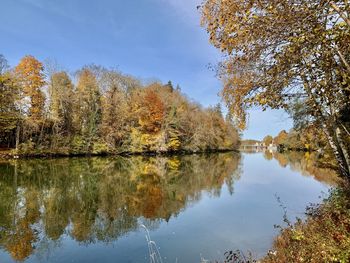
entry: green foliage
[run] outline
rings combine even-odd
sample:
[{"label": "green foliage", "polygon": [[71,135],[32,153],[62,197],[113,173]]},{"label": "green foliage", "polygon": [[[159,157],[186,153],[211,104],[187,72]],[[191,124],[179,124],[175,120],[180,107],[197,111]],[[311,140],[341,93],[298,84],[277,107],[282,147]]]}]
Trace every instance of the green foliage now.
[{"label": "green foliage", "polygon": [[101,101],[100,90],[97,81],[96,77],[90,68],[84,67],[79,73],[79,78],[78,83],[76,88],[76,92],[77,100],[75,106],[76,116],[75,116],[78,132],[88,140],[90,143],[92,139],[97,133],[98,129],[101,119]]},{"label": "green foliage", "polygon": [[93,144],[93,148],[92,153],[95,154],[99,155],[100,154],[106,154],[110,152],[111,152],[111,150],[108,146],[107,143],[101,140],[97,141],[96,140]]},{"label": "green foliage", "polygon": [[86,148],[87,144],[85,139],[81,136],[78,135],[74,136],[71,142],[71,147],[70,152],[73,154],[81,154],[86,153]]},{"label": "green foliage", "polygon": [[18,148],[18,152],[16,153],[21,154],[22,154],[26,155],[31,154],[34,152],[35,148],[35,143],[31,140],[29,140],[25,142],[20,144]]}]

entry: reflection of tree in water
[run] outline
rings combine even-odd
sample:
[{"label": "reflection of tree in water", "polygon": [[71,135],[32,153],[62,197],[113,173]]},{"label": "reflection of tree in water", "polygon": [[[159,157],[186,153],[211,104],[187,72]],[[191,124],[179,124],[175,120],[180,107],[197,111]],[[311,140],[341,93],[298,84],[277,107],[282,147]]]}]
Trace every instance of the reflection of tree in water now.
[{"label": "reflection of tree in water", "polygon": [[172,217],[176,216],[190,204],[201,199],[203,191],[215,196],[220,196],[222,185],[226,183],[232,195],[234,181],[238,180],[240,175],[239,165],[241,157],[237,154],[227,153],[221,154],[164,157],[100,158],[81,158],[42,160],[19,160],[0,163],[0,247],[8,251],[15,260],[23,260],[29,256],[36,250],[42,250],[39,245],[51,242],[59,242],[61,236],[66,233],[77,241],[86,243],[103,241],[108,243],[131,231],[137,230],[140,220],[151,228],[156,228],[162,220],[168,221]]},{"label": "reflection of tree in water", "polygon": [[[37,240],[37,231],[31,227],[35,223],[39,220],[40,216],[38,198],[38,193],[35,189],[31,188],[25,191],[19,188],[17,193],[21,196],[16,198],[12,201],[4,198],[15,196],[16,189],[12,186],[3,192],[1,191],[1,205],[0,209],[2,218],[1,222],[0,235],[1,242],[15,260],[20,261],[31,255],[34,249],[34,244]],[[3,184],[1,184],[1,190],[2,188]]]},{"label": "reflection of tree in water", "polygon": [[264,151],[263,155],[266,160],[268,160],[268,161],[273,159],[273,152],[268,150],[266,151]]},{"label": "reflection of tree in water", "polygon": [[318,156],[317,152],[300,152],[292,151],[290,152],[284,152],[282,153],[278,152],[274,152],[273,156],[278,162],[282,167],[286,167],[289,165],[292,170],[300,173],[305,176],[312,176],[317,180],[323,183],[334,186],[338,185],[341,182],[335,170],[330,169],[321,167],[320,160]]}]

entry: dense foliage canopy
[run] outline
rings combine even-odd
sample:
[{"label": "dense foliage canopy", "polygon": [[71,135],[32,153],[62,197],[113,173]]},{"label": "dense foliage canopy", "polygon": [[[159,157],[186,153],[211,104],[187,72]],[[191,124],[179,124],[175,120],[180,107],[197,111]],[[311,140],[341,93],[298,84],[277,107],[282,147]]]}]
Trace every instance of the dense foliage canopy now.
[{"label": "dense foliage canopy", "polygon": [[156,82],[145,85],[135,78],[121,73],[115,70],[94,65],[86,66],[79,70],[72,76],[66,72],[50,67],[45,68],[43,64],[32,56],[25,56],[13,70],[8,66],[5,58],[0,56],[0,148],[16,148],[18,154],[90,154],[144,152],[201,151],[233,149],[237,147],[239,137],[237,131],[229,120],[225,120],[219,106],[206,109],[186,98],[179,88],[174,89],[171,82],[164,84]]}]

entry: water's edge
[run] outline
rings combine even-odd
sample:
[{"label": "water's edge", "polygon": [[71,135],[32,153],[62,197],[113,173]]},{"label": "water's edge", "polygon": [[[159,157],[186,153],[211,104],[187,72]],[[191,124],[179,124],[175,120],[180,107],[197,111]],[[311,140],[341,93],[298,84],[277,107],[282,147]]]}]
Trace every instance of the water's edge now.
[{"label": "water's edge", "polygon": [[82,157],[115,156],[164,156],[185,155],[208,154],[216,153],[220,153],[233,152],[237,153],[241,152],[237,149],[216,149],[214,150],[190,151],[186,150],[170,151],[154,151],[132,152],[114,152],[92,153],[47,153],[43,152],[37,153],[16,153],[13,151],[0,152],[0,160],[15,159],[19,159],[42,158],[51,158],[74,157]]}]

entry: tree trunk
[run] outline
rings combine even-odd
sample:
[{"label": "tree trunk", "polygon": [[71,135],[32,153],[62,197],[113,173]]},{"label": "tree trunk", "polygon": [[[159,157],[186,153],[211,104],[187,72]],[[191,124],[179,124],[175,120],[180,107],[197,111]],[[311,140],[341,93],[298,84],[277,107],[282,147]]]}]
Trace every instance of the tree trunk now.
[{"label": "tree trunk", "polygon": [[340,147],[344,156],[345,161],[347,166],[348,171],[350,171],[350,158],[348,149],[346,143],[345,144],[343,137],[344,139],[343,133],[342,133],[340,128],[338,126],[336,129],[336,136],[339,143],[339,147]]},{"label": "tree trunk", "polygon": [[309,96],[312,102],[316,105],[316,109],[315,113],[321,121],[323,130],[327,138],[329,144],[332,150],[339,167],[340,175],[347,179],[350,183],[350,169],[347,161],[346,156],[349,157],[348,152],[349,151],[345,151],[345,155],[343,149],[347,149],[345,147],[341,147],[340,144],[344,145],[338,141],[337,134],[335,130],[337,127],[335,119],[329,123],[329,118],[325,118],[325,117],[322,111],[322,107],[318,103],[316,98],[310,87],[309,82],[303,76],[304,85],[305,89]]},{"label": "tree trunk", "polygon": [[338,141],[334,138],[332,133],[331,133],[329,128],[328,128],[326,123],[324,123],[323,126],[323,130],[326,135],[327,138],[330,146],[332,150],[338,164],[340,172],[341,175],[349,181],[350,181],[350,171],[343,153],[342,149],[339,145]]}]

